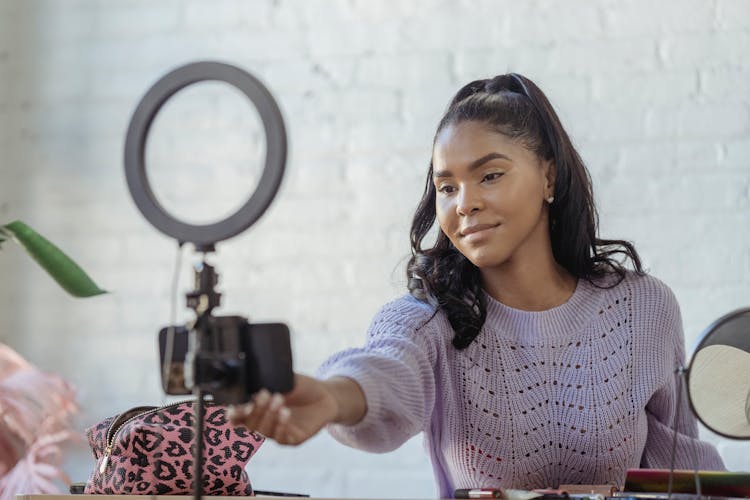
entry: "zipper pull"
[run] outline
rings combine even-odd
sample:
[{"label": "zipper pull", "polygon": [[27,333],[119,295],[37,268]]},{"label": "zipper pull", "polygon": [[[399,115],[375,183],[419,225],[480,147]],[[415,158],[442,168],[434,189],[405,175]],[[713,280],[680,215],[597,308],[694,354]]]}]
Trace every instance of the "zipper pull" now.
[{"label": "zipper pull", "polygon": [[112,450],[112,445],[110,445],[106,447],[102,462],[99,468],[99,473],[103,475],[106,470]]}]

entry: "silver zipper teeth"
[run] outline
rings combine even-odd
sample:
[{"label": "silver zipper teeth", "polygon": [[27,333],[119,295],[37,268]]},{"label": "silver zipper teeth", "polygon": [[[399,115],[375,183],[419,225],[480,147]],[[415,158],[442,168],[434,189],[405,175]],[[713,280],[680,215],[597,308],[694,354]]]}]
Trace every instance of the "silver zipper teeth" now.
[{"label": "silver zipper teeth", "polygon": [[137,418],[165,409],[187,403],[194,403],[194,400],[186,400],[177,402],[143,411],[134,415],[123,422],[116,427],[111,427],[108,430],[105,441],[105,448],[102,462],[98,471],[102,474],[105,472],[108,464],[114,442],[114,439],[117,433],[121,429],[127,424]]},{"label": "silver zipper teeth", "polygon": [[108,432],[106,440],[106,446],[112,446],[115,437],[118,431],[127,424],[137,418],[162,410],[175,406],[186,403],[193,403],[193,400],[187,400],[173,403],[141,412],[134,415],[123,422],[115,428],[111,427]]}]

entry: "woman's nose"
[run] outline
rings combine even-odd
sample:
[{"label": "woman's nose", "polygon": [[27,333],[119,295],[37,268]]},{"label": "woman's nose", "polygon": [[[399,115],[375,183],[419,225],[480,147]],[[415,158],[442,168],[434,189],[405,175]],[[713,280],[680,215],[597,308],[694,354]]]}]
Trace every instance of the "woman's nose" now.
[{"label": "woman's nose", "polygon": [[463,216],[468,215],[480,210],[482,208],[483,204],[480,194],[473,189],[464,187],[466,188],[461,189],[457,198],[456,213]]}]

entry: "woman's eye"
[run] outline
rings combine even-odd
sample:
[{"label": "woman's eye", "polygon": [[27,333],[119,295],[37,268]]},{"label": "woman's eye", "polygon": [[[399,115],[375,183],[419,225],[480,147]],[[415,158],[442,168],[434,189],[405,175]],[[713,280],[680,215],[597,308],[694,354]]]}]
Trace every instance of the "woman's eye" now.
[{"label": "woman's eye", "polygon": [[492,172],[494,173],[490,173],[486,174],[483,178],[483,181],[491,181],[496,180],[502,176],[504,174],[501,172]]},{"label": "woman's eye", "polygon": [[443,186],[439,186],[438,191],[442,193],[449,194],[454,192],[455,188],[454,186],[448,185],[441,185]]}]

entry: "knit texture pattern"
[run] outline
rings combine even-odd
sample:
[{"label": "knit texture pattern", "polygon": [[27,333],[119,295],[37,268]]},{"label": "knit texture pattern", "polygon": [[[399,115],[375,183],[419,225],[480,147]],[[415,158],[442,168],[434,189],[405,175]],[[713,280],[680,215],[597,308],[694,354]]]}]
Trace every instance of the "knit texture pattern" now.
[{"label": "knit texture pattern", "polygon": [[714,447],[697,439],[697,423],[686,400],[678,398],[674,368],[685,363],[684,341],[679,307],[671,290],[656,278],[628,273],[624,281],[606,290],[581,279],[567,303],[547,311],[531,312],[510,308],[486,295],[488,307],[485,325],[473,343],[461,352],[451,345],[453,330],[443,313],[407,295],[384,306],[374,318],[364,347],[343,351],[330,358],[319,370],[319,377],[346,376],[360,383],[369,408],[363,420],[354,426],[331,425],[328,430],[338,440],[353,447],[376,452],[392,451],[419,432],[423,432],[441,497],[451,498],[455,488],[498,487],[531,489],[569,484],[611,484],[622,488],[627,468],[669,468],[673,436],[673,423],[679,403],[676,468],[692,468],[695,464],[704,469],[723,469],[723,462]]}]

